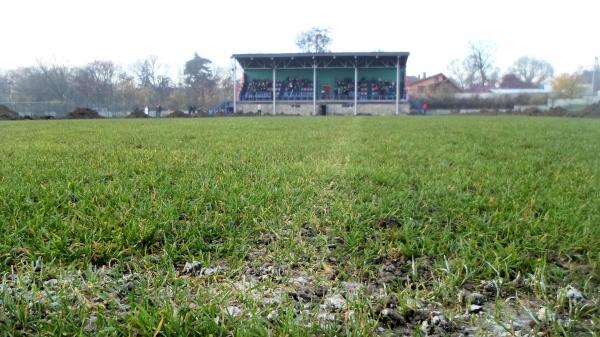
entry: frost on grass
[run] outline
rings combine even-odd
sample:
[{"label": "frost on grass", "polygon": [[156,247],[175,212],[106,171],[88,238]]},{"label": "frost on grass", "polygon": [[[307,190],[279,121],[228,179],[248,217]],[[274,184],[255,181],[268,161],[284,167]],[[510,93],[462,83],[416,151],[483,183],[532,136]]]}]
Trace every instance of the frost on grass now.
[{"label": "frost on grass", "polygon": [[200,273],[202,268],[202,264],[200,262],[196,261],[191,261],[193,262],[186,262],[183,268],[182,273],[185,274],[198,274]]},{"label": "frost on grass", "polygon": [[[543,331],[554,323],[566,326],[573,323],[571,316],[580,308],[592,307],[596,302],[587,301],[582,292],[572,286],[559,289],[555,298],[565,298],[572,309],[554,306],[540,307],[538,302],[527,303],[521,311],[518,304],[504,304],[500,310],[505,313],[498,316],[497,295],[502,290],[489,286],[498,282],[486,281],[461,293],[457,308],[439,303],[429,294],[408,284],[405,288],[396,288],[403,284],[402,271],[396,276],[394,270],[412,270],[413,263],[406,261],[407,267],[401,266],[390,267],[385,263],[381,266],[380,273],[393,273],[400,281],[381,282],[381,277],[346,281],[323,279],[320,275],[275,265],[267,270],[279,269],[277,274],[258,275],[244,265],[239,269],[243,273],[231,273],[239,281],[231,282],[214,276],[229,268],[220,264],[205,269],[197,264],[186,269],[186,273],[176,274],[166,282],[158,281],[161,274],[130,272],[121,275],[122,268],[98,268],[91,271],[78,271],[59,274],[41,281],[42,288],[30,288],[27,284],[35,284],[35,273],[8,277],[0,286],[0,299],[9,299],[8,307],[18,302],[28,302],[27,309],[31,314],[50,317],[72,306],[86,305],[91,311],[81,324],[85,332],[93,334],[97,331],[99,314],[126,318],[138,304],[135,295],[142,292],[156,305],[169,302],[183,308],[198,308],[202,303],[202,298],[220,298],[221,318],[247,319],[254,311],[268,321],[277,322],[283,313],[293,309],[294,320],[302,326],[342,327],[354,318],[367,319],[376,321],[374,329],[383,335],[411,335],[418,331],[425,336],[468,336],[480,334],[511,336],[517,332],[524,337],[532,331]],[[405,294],[400,296],[397,289],[404,289]],[[217,320],[221,325],[226,321]]]}]

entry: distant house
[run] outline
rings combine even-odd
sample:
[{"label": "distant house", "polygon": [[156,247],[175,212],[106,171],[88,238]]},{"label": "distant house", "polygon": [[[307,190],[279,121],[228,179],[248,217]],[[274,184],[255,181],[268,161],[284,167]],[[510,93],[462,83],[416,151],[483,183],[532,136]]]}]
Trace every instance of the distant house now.
[{"label": "distant house", "polygon": [[407,81],[406,91],[407,90],[408,97],[425,96],[447,94],[453,94],[460,93],[461,89],[452,81],[442,73],[440,73],[429,77],[422,76],[424,77],[422,79],[415,81]]},{"label": "distant house", "polygon": [[407,75],[406,77],[405,75],[405,82],[407,86],[411,84],[412,83],[419,81],[421,79],[420,76],[411,76]]}]

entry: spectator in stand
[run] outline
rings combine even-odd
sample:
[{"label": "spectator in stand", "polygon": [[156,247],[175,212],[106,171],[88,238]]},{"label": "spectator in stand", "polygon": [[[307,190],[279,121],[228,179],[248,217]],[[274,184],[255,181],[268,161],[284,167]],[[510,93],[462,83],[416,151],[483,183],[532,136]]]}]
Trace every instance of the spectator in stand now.
[{"label": "spectator in stand", "polygon": [[268,80],[253,80],[248,83],[245,92],[244,96],[243,96],[245,100],[265,100],[271,98],[272,94],[272,81]]},{"label": "spectator in stand", "polygon": [[281,99],[288,100],[302,100],[312,98],[312,91],[313,83],[311,80],[299,78],[288,78],[282,82],[280,95]]}]

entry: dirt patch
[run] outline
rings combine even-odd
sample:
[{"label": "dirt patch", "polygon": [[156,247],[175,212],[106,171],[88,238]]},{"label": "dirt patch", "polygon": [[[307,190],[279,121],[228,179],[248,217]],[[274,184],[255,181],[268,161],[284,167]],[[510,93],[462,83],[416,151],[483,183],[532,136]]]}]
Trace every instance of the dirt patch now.
[{"label": "dirt patch", "polygon": [[299,287],[293,291],[288,292],[288,295],[292,298],[297,301],[309,302],[318,301],[322,298],[329,292],[329,287],[322,285],[314,287],[304,286]]},{"label": "dirt patch", "polygon": [[87,108],[76,108],[75,110],[67,114],[67,118],[74,119],[89,119],[102,118],[98,113],[97,111]]},{"label": "dirt patch", "polygon": [[[223,315],[215,317],[245,317],[251,312],[259,312],[268,322],[277,323],[277,316],[293,315],[298,325],[307,326],[335,327],[342,334],[349,320],[358,317],[376,323],[370,335],[385,336],[547,336],[552,335],[553,327],[564,326],[584,337],[590,330],[585,324],[573,321],[576,316],[588,321],[597,316],[598,300],[570,285],[559,290],[557,296],[549,296],[562,300],[553,304],[518,295],[494,299],[500,292],[500,281],[483,281],[479,284],[472,284],[472,291],[464,291],[458,303],[439,303],[429,296],[407,296],[384,286],[376,293],[368,292],[369,283],[356,281],[340,282],[327,282],[309,272],[268,264],[262,264],[260,273],[266,275],[277,273],[284,275],[285,282],[272,282],[272,278],[263,280],[242,270],[229,269],[223,261],[214,261],[209,267],[193,260],[174,267],[179,271],[172,279],[164,280],[161,273],[134,271],[130,266],[159,260],[155,255],[151,260],[131,260],[125,265],[116,265],[92,269],[93,277],[81,270],[63,273],[50,270],[39,259],[25,267],[30,273],[6,275],[0,282],[0,307],[6,303],[32,303],[28,309],[29,317],[45,317],[56,312],[65,314],[70,308],[86,304],[90,311],[84,322],[86,331],[93,335],[104,323],[96,318],[101,314],[121,322],[131,315],[140,304],[139,294],[148,289],[156,289],[147,300],[154,305],[176,304],[175,310],[198,308],[196,300],[208,296],[224,299],[217,303]],[[395,275],[409,272],[417,276],[433,266],[432,258],[423,256],[416,258],[381,259],[382,272]],[[18,319],[14,311],[8,311],[8,318],[14,321]]]},{"label": "dirt patch", "polygon": [[191,116],[187,114],[180,110],[176,110],[171,113],[167,115],[167,117],[172,118],[182,118],[191,117]]},{"label": "dirt patch", "polygon": [[13,111],[6,106],[4,105],[0,105],[0,120],[16,120],[20,119],[20,118],[19,114]]},{"label": "dirt patch", "polygon": [[144,113],[144,111],[138,108],[136,108],[131,112],[129,113],[128,118],[146,118],[150,117],[148,115]]},{"label": "dirt patch", "polygon": [[380,220],[376,225],[376,227],[383,228],[396,228],[401,227],[401,224],[397,217],[390,216],[392,217],[387,217]]},{"label": "dirt patch", "polygon": [[406,257],[402,256],[391,258],[382,256],[375,263],[380,264],[378,276],[374,279],[370,279],[371,287],[378,287],[392,283],[399,283],[408,287],[414,287],[416,282],[420,282],[424,284],[429,284],[433,277],[434,261],[431,257],[425,256],[407,259]]},{"label": "dirt patch", "polygon": [[[380,324],[378,329],[380,333],[386,332],[386,328],[395,334],[404,336],[413,335],[418,331],[427,336],[471,336],[466,330],[466,326],[458,322],[454,316],[451,320],[435,306],[430,305],[426,307],[418,308],[414,308],[408,307],[400,308],[395,294],[383,299],[383,303],[379,303],[372,306],[372,312],[374,317]],[[382,334],[386,336],[389,334]]]}]

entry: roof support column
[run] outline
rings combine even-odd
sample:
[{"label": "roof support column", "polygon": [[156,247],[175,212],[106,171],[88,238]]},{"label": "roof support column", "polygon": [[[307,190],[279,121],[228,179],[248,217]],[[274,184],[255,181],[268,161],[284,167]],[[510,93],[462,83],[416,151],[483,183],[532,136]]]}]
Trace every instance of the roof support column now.
[{"label": "roof support column", "polygon": [[233,63],[233,68],[232,72],[233,72],[232,76],[233,80],[233,113],[235,114],[237,111],[237,101],[236,103],[237,97],[236,78],[237,62],[234,58]]},{"label": "roof support column", "polygon": [[272,89],[272,111],[273,115],[276,115],[276,69],[274,64],[273,68],[273,72]]},{"label": "roof support column", "polygon": [[356,64],[355,62],[354,73],[354,115],[357,115],[358,91],[358,69]]},{"label": "roof support column", "polygon": [[396,88],[395,107],[395,114],[399,116],[399,112],[400,86],[400,57],[397,58],[396,71]]},{"label": "roof support column", "polygon": [[317,66],[315,62],[313,65],[313,115],[316,115],[316,94],[317,90],[316,77],[316,72]]}]

